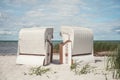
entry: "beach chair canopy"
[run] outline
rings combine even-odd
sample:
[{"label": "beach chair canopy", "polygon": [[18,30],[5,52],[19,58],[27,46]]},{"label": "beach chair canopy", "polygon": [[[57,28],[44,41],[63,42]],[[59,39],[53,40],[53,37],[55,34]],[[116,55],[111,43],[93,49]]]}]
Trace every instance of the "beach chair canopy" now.
[{"label": "beach chair canopy", "polygon": [[60,63],[67,64],[71,65],[71,60],[75,61],[78,60],[82,61],[80,60],[85,61],[94,61],[93,56],[93,35],[92,30],[87,28],[81,27],[75,27],[63,26],[62,28],[61,26],[61,31],[60,35],[62,36],[63,42],[64,43],[60,44]]},{"label": "beach chair canopy", "polygon": [[64,43],[66,40],[71,40],[72,44],[72,54],[82,54],[91,53],[93,48],[93,34],[91,30],[87,28],[79,27],[62,27],[61,30],[61,35],[63,39]]},{"label": "beach chair canopy", "polygon": [[25,28],[21,30],[19,36],[19,52],[22,54],[41,54],[45,55],[46,53],[46,40],[51,40],[53,36],[53,29],[51,28]]},{"label": "beach chair canopy", "polygon": [[36,27],[32,28],[24,28],[20,30],[19,35],[18,50],[17,59],[16,63],[19,64],[27,64],[40,65],[44,65],[49,64],[52,59],[52,43],[51,39],[53,38],[53,28],[43,27]]}]

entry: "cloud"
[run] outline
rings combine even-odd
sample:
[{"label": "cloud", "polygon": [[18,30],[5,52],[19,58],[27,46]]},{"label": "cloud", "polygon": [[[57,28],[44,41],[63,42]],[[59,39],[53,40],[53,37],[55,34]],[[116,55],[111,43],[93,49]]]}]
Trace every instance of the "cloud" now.
[{"label": "cloud", "polygon": [[26,15],[26,16],[31,17],[38,17],[45,16],[45,15],[42,11],[42,9],[35,9],[37,10],[32,10],[27,12]]},{"label": "cloud", "polygon": [[[4,4],[2,4],[2,8],[0,8],[0,27],[3,29],[9,29],[10,31],[11,32],[17,35],[20,29],[25,27],[40,26],[54,26],[56,32],[55,33],[56,38],[58,37],[59,29],[60,31],[60,26],[64,25],[73,26],[87,27],[93,30],[96,39],[105,39],[105,36],[109,36],[117,33],[120,33],[116,26],[120,26],[119,14],[118,8],[119,10],[119,5],[115,5],[117,4],[115,2],[106,0],[106,1],[93,0],[92,2],[88,0],[3,0]],[[5,34],[10,34],[9,31],[5,30]],[[117,36],[120,34],[117,34],[116,38]],[[13,31],[16,30],[16,32]],[[2,31],[1,34],[3,33]],[[116,17],[117,15],[117,19]],[[98,3],[100,4],[97,4]],[[115,11],[116,10],[118,11]]]},{"label": "cloud", "polygon": [[33,17],[37,16],[41,16],[40,17],[42,16],[51,17],[55,18],[53,17],[57,18],[56,17],[58,18],[59,17],[74,16],[78,14],[80,9],[79,8],[79,4],[81,6],[83,3],[79,0],[51,0],[50,2],[44,3],[40,5],[36,5],[38,6],[32,8],[30,11],[26,12],[26,15],[33,16]]},{"label": "cloud", "polygon": [[7,5],[9,6],[20,7],[23,5],[32,5],[36,4],[38,0],[4,0],[3,2]]},{"label": "cloud", "polygon": [[114,30],[118,33],[120,33],[120,28],[119,30]]},{"label": "cloud", "polygon": [[21,19],[21,23],[24,24],[28,24],[28,25],[32,23],[34,26],[34,24],[37,25],[61,25],[61,23],[68,23],[68,22],[71,18],[69,17],[72,17],[79,13],[78,7],[75,5],[71,3],[70,4],[68,3],[63,3],[66,1],[61,1],[59,4],[59,0],[56,1],[52,0],[51,1],[51,2],[40,5],[38,5],[35,7],[34,7],[30,10],[25,12],[25,16],[24,14],[23,17]]},{"label": "cloud", "polygon": [[0,22],[6,21],[8,19],[8,15],[4,12],[0,12]]},{"label": "cloud", "polygon": [[10,31],[0,31],[0,35],[9,35],[14,34]]},{"label": "cloud", "polygon": [[40,5],[37,5],[34,7],[25,12],[25,16],[24,14],[23,17],[21,19],[22,22],[21,23],[30,25],[28,24],[31,23],[29,24],[33,23],[31,24],[42,25],[53,25],[57,26],[60,25],[58,26],[63,25],[79,25],[79,24],[87,22],[87,19],[83,17],[79,14],[82,7],[86,5],[83,1],[79,0],[53,0],[49,1]]},{"label": "cloud", "polygon": [[118,27],[116,27],[112,29],[112,31],[118,34],[120,34],[120,26]]},{"label": "cloud", "polygon": [[10,16],[9,12],[4,11],[0,11],[0,28],[2,28],[6,29],[7,28],[12,29],[14,27],[14,23],[18,20],[14,18],[16,17],[11,15]]},{"label": "cloud", "polygon": [[79,0],[68,0],[70,1],[66,0],[61,0],[55,1],[57,0],[52,0],[51,3],[49,3],[48,7],[50,7],[55,10],[56,10],[56,11],[55,15],[62,16],[73,16],[77,14],[78,14],[79,10],[79,8],[77,4],[78,4],[82,5],[81,4]]}]

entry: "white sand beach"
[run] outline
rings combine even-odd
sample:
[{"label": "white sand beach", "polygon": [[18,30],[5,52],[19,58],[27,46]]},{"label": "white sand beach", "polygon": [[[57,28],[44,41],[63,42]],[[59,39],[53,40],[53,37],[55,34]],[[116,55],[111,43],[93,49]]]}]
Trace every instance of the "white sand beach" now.
[{"label": "white sand beach", "polygon": [[[93,72],[85,74],[79,75],[75,75],[75,73],[74,72],[70,70],[70,66],[61,64],[59,64],[58,59],[59,59],[58,55],[54,55],[53,63],[49,64],[51,65],[45,66],[44,67],[50,68],[50,71],[46,73],[41,76],[32,75],[26,74],[24,73],[29,73],[29,71],[32,66],[24,65],[16,65],[16,56],[14,55],[10,55],[12,56],[0,56],[0,80],[114,80],[116,80],[112,78],[112,73],[110,72],[105,71],[105,57],[95,57],[96,63],[92,63],[89,65],[96,67]],[[106,76],[104,75],[107,74]],[[107,79],[106,78],[107,76]]]}]

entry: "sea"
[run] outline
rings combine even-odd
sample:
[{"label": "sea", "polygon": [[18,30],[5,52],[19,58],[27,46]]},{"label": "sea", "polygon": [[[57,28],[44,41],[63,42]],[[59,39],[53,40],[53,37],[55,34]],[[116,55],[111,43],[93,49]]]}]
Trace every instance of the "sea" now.
[{"label": "sea", "polygon": [[[16,55],[17,54],[18,46],[18,41],[0,41],[0,55]],[[53,40],[52,43],[53,41],[53,45],[57,44],[63,41],[59,40]]]},{"label": "sea", "polygon": [[[0,41],[0,55],[16,55],[17,54],[18,46],[18,41]],[[53,45],[57,44],[62,42],[62,40],[53,40],[52,43],[53,41]],[[118,42],[116,41],[111,41],[114,42]],[[99,40],[100,42],[102,41],[100,40]],[[109,41],[108,39],[107,43]],[[95,42],[95,41],[94,40],[94,42]]]}]

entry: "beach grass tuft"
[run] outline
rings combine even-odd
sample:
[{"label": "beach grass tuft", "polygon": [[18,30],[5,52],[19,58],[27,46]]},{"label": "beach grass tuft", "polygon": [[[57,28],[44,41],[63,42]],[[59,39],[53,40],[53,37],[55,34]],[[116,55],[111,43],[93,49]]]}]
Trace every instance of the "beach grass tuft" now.
[{"label": "beach grass tuft", "polygon": [[113,74],[113,78],[120,79],[120,45],[118,45],[118,48],[114,51],[113,55],[114,53],[114,55],[109,56],[107,61],[107,65],[106,69],[109,70],[111,70]]},{"label": "beach grass tuft", "polygon": [[96,68],[91,66],[90,67],[89,63],[85,64],[83,64],[80,62],[77,62],[73,63],[70,67],[71,71],[76,72],[74,73],[78,75],[85,74],[89,73],[93,71],[93,68]]},{"label": "beach grass tuft", "polygon": [[38,76],[38,75],[41,76],[41,75],[46,73],[51,70],[49,69],[51,68],[46,68],[39,66],[37,67],[32,67],[30,70],[29,76],[30,75],[34,75],[34,74]]}]

